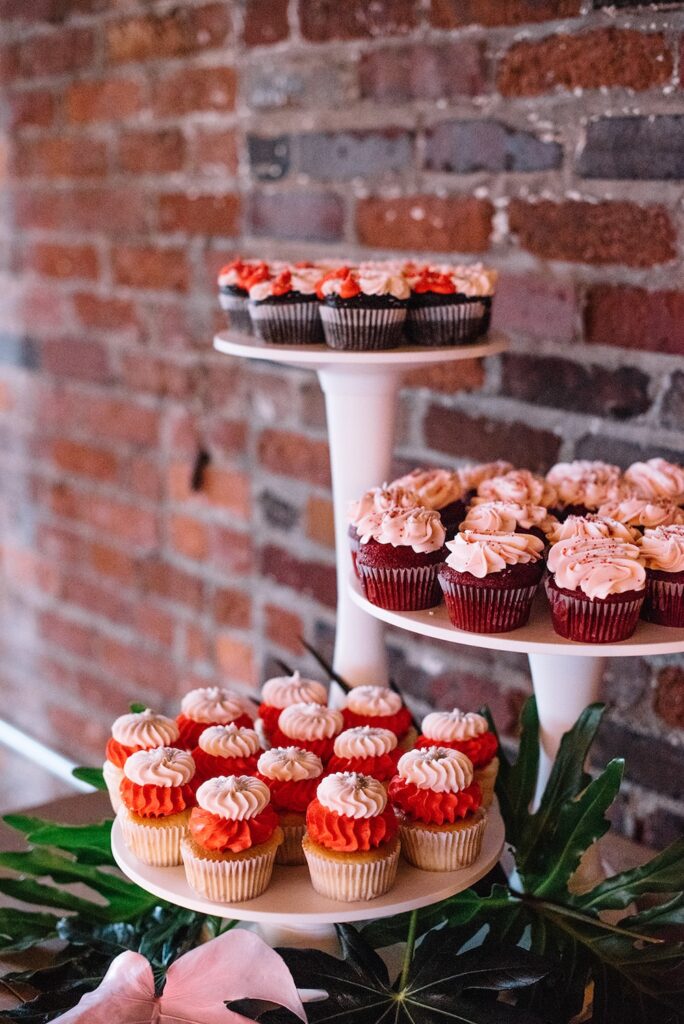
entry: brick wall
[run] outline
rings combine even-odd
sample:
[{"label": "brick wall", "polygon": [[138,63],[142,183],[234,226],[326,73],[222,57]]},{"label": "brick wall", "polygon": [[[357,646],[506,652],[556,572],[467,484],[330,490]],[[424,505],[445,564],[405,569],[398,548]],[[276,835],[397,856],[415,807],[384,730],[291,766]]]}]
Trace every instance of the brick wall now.
[{"label": "brick wall", "polygon": [[[514,335],[513,351],[484,365],[466,363],[413,375],[401,397],[397,465],[503,456],[541,469],[560,457],[603,457],[623,463],[658,450],[684,458],[684,296],[682,283],[684,126],[681,71],[684,5],[574,0],[274,0],[151,2],[92,0],[0,0],[2,109],[0,436],[3,607],[0,662],[3,715],[78,759],[98,757],[110,720],[131,698],[170,703],[184,686],[209,679],[256,684],[272,656],[295,658],[299,632],[329,648],[334,620],[334,575],[326,436],[321,395],[311,375],[234,363],[211,353],[215,270],[235,250],[298,257],[320,254],[412,252],[491,260],[502,272],[496,317]],[[600,753],[627,755],[629,785],[619,812],[622,829],[657,845],[681,828],[684,811],[684,669],[680,658],[611,663],[605,683],[612,710]],[[396,677],[417,698],[469,706],[488,700],[508,733],[529,683],[524,658],[435,645],[393,633],[391,643]]]}]

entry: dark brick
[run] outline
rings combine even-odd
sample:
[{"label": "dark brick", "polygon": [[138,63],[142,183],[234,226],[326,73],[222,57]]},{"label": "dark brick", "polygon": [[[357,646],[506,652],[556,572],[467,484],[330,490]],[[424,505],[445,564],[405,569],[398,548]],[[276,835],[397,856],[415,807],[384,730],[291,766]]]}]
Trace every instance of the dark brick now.
[{"label": "dark brick", "polygon": [[4,332],[0,334],[0,365],[20,367],[24,369],[36,370],[40,367],[41,361],[39,348],[34,340],[29,337]]},{"label": "dark brick", "polygon": [[642,787],[654,790],[662,795],[677,799],[684,797],[684,746],[676,746],[665,741],[654,742],[654,736],[637,733],[618,723],[604,719],[600,728],[592,750],[592,763],[603,764],[613,758],[622,756],[625,760],[625,777]]},{"label": "dark brick", "polygon": [[684,372],[678,371],[672,374],[669,386],[663,398],[660,419],[663,425],[673,429],[684,430]]},{"label": "dark brick", "polygon": [[658,808],[637,822],[637,834],[635,838],[646,846],[656,849],[662,849],[681,838],[684,833],[684,817],[663,808]]},{"label": "dark brick", "polygon": [[323,64],[312,63],[308,55],[306,60],[278,60],[274,58],[244,70],[241,75],[241,87],[247,103],[252,109],[257,110],[325,106],[334,108],[345,104],[350,97],[349,80],[351,76],[346,69],[331,62]]},{"label": "dark brick", "polygon": [[405,34],[416,26],[418,9],[413,0],[377,0],[372,4],[365,0],[348,0],[343,5],[334,0],[299,0],[299,17],[302,34],[305,39],[314,42],[324,42],[336,39],[347,40],[384,35]]},{"label": "dark brick", "polygon": [[424,420],[423,429],[426,447],[460,457],[468,457],[475,461],[489,461],[504,457],[514,464],[526,466],[535,471],[548,469],[557,460],[562,438],[552,432],[531,427],[522,422],[505,423],[486,416],[471,415],[464,411],[434,404],[429,407]]},{"label": "dark brick", "polygon": [[419,44],[369,52],[361,57],[359,72],[361,95],[377,102],[402,103],[414,100],[433,100],[463,96],[473,96],[482,92],[485,85],[486,65],[482,43],[474,40],[465,40],[457,42],[434,45]]},{"label": "dark brick", "polygon": [[331,608],[335,607],[336,597],[336,574],[334,566],[297,558],[292,553],[274,545],[267,545],[261,550],[260,571],[263,576],[273,579],[281,585],[292,588],[305,596],[310,597]]},{"label": "dark brick", "polygon": [[413,135],[405,131],[388,129],[383,131],[370,131],[327,133],[312,133],[300,135],[296,141],[299,149],[298,170],[316,180],[346,180],[358,177],[369,177],[402,171],[410,167],[413,161]]},{"label": "dark brick", "polygon": [[684,355],[684,292],[668,291],[649,291],[638,287],[597,285],[588,291],[584,315],[586,341],[592,343],[678,355]]},{"label": "dark brick", "polygon": [[344,204],[338,195],[328,192],[301,192],[271,193],[255,192],[249,197],[247,218],[250,233],[258,237],[272,237],[280,239],[292,239],[326,241],[337,241],[342,238],[344,219]]},{"label": "dark brick", "polygon": [[572,283],[554,279],[547,274],[513,275],[503,272],[498,280],[495,300],[493,306],[493,326],[500,329],[558,341],[570,342],[575,339],[577,332],[576,320],[578,308],[576,290]]},{"label": "dark brick", "polygon": [[299,518],[299,510],[281,497],[267,490],[261,493],[258,500],[264,518],[268,524],[279,529],[290,531],[296,525]]},{"label": "dark brick", "polygon": [[653,705],[655,711],[664,722],[669,726],[676,729],[684,729],[684,669],[676,665],[670,665],[661,669],[657,676]]},{"label": "dark brick", "polygon": [[563,18],[573,17],[581,13],[581,0],[494,0],[431,0],[430,11],[430,19],[433,26],[444,29],[452,29],[475,23],[488,27],[517,24],[527,22],[531,23]]},{"label": "dark brick", "polygon": [[243,31],[242,35],[244,43],[248,46],[270,45],[286,39],[289,33],[288,20],[288,0],[247,0],[244,12]]},{"label": "dark brick", "polygon": [[608,660],[602,683],[602,699],[611,706],[623,711],[635,711],[649,690],[651,681],[651,666],[644,659],[633,657]]},{"label": "dark brick", "polygon": [[290,141],[289,136],[284,135],[273,138],[263,138],[249,134],[247,139],[250,165],[253,174],[259,181],[272,181],[281,179],[288,174],[290,167]]},{"label": "dark brick", "polygon": [[425,167],[429,170],[460,173],[470,173],[483,170],[492,171],[523,171],[548,170],[561,166],[563,149],[557,142],[544,142],[531,132],[516,130],[498,121],[478,120],[456,120],[443,122],[427,132]]},{"label": "dark brick", "polygon": [[585,178],[626,179],[680,179],[684,171],[684,115],[664,115],[649,117],[622,117],[606,118],[592,122],[587,126],[585,146],[578,161],[577,170]]},{"label": "dark brick", "polygon": [[643,414],[651,406],[648,393],[649,376],[634,367],[626,366],[613,370],[597,365],[583,365],[558,357],[545,357],[538,355],[505,354],[503,358],[502,393],[532,404],[624,420]]},{"label": "dark brick", "polygon": [[660,445],[645,446],[601,433],[601,434],[587,434],[579,439],[575,447],[575,459],[601,460],[616,464],[624,468],[636,461],[642,461],[658,455],[668,460],[680,463],[684,461],[684,452],[664,448]]}]

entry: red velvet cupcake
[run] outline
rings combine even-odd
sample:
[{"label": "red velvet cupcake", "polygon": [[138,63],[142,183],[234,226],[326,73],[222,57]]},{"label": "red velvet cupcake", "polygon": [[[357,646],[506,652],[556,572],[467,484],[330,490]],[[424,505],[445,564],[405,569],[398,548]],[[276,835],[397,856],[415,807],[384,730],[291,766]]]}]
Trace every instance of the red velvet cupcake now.
[{"label": "red velvet cupcake", "polygon": [[487,478],[480,483],[477,489],[477,496],[490,501],[510,501],[526,504],[542,505],[548,509],[553,508],[557,505],[557,493],[554,486],[543,477],[524,469],[514,469],[500,476]]},{"label": "red velvet cupcake", "polygon": [[478,487],[486,480],[502,476],[512,471],[515,467],[510,463],[504,460],[498,460],[493,462],[472,464],[461,468],[457,471],[465,493],[464,499],[467,503],[476,495]]},{"label": "red velvet cupcake", "polygon": [[235,692],[217,687],[208,687],[193,690],[186,694],[181,701],[181,712],[176,719],[180,734],[178,745],[193,750],[198,744],[200,734],[210,725],[227,725],[233,723],[237,726],[250,728],[254,725],[249,702]]},{"label": "red velvet cupcake", "polygon": [[349,513],[349,526],[348,533],[354,573],[358,576],[356,564],[356,559],[361,543],[357,527],[368,515],[375,513],[383,513],[392,508],[411,509],[418,507],[423,504],[417,493],[393,482],[393,484],[376,487],[368,491],[357,501],[351,503]]},{"label": "red velvet cupcake", "polygon": [[279,747],[296,746],[315,753],[325,764],[332,755],[335,737],[342,731],[344,723],[342,712],[312,703],[298,703],[285,708],[280,714],[277,727],[272,736],[272,745]]},{"label": "red velvet cupcake", "polygon": [[240,727],[232,723],[226,726],[210,726],[201,733],[197,746],[192,753],[196,766],[198,783],[217,776],[244,775],[252,774],[256,771],[257,761],[262,750],[257,733],[252,729]]},{"label": "red velvet cupcake", "polygon": [[616,497],[620,488],[621,471],[617,466],[600,461],[577,460],[567,463],[559,463],[552,467],[545,478],[555,490],[557,496],[553,511],[561,519],[571,515],[582,515],[598,510],[600,506]]},{"label": "red velvet cupcake", "polygon": [[642,617],[649,621],[672,627],[684,627],[684,525],[671,525],[646,530],[639,546],[642,560],[646,568],[646,596],[642,610]]},{"label": "red velvet cupcake", "polygon": [[121,804],[120,787],[123,777],[123,767],[127,759],[135,752],[163,747],[172,747],[178,742],[179,730],[175,721],[146,708],[144,711],[127,714],[116,719],[112,726],[112,735],[106,746],[106,759],[103,765],[103,775],[114,812],[118,810]]},{"label": "red velvet cupcake", "polygon": [[456,628],[479,633],[497,633],[506,632],[522,627],[528,620],[533,599],[544,570],[543,554],[544,544],[538,537],[523,533],[486,534],[464,531],[447,544],[450,553],[439,571],[439,579],[450,620]]},{"label": "red velvet cupcake", "polygon": [[600,507],[598,511],[599,516],[610,518],[632,528],[635,533],[641,533],[647,529],[654,529],[661,526],[684,525],[684,508],[665,498],[642,498],[637,495],[624,494],[615,500],[607,502]]},{"label": "red velvet cupcake", "polygon": [[346,696],[342,712],[346,729],[350,729],[360,726],[371,726],[377,729],[386,729],[393,733],[398,739],[402,739],[412,726],[411,714],[404,704],[399,694],[385,686],[360,685],[352,688]]},{"label": "red velvet cupcake", "polygon": [[321,759],[310,751],[294,746],[283,747],[275,747],[262,754],[258,763],[258,777],[269,787],[272,804],[279,815],[279,822],[285,837],[276,857],[277,863],[288,865],[305,864],[302,843],[306,826],[306,810],[316,795],[317,788],[323,774],[323,765]]},{"label": "red velvet cupcake", "polygon": [[474,768],[474,779],[480,787],[482,795],[482,806],[489,807],[493,800],[495,783],[499,766],[497,737],[490,729],[485,716],[472,712],[465,713],[455,708],[450,711],[432,712],[424,718],[421,727],[422,731],[416,743],[416,748],[436,746],[459,750],[467,756]]},{"label": "red velvet cupcake", "polygon": [[547,536],[558,523],[557,519],[549,514],[545,506],[516,502],[475,498],[467,511],[464,519],[459,527],[460,531],[470,530],[477,533],[529,533],[537,537],[546,545]]},{"label": "red velvet cupcake", "polygon": [[438,512],[448,540],[453,537],[466,512],[465,492],[459,472],[436,468],[426,469],[416,468],[404,476],[396,479],[388,486],[407,488],[416,493],[420,504],[424,507]]},{"label": "red velvet cupcake", "polygon": [[654,458],[641,462],[636,462],[630,465],[624,474],[624,484],[634,491],[638,496],[647,498],[656,499],[662,498],[667,499],[679,505],[684,505],[684,466],[666,460],[662,458]]},{"label": "red velvet cupcake", "polygon": [[396,767],[400,753],[397,749],[397,736],[390,729],[362,725],[346,729],[335,738],[334,752],[328,764],[328,771],[333,772],[353,772],[374,777],[382,782],[388,782],[396,772]]},{"label": "red velvet cupcake", "polygon": [[439,588],[437,584],[437,568],[445,556],[445,531],[437,512],[423,508],[410,510],[392,509],[382,514],[369,514],[357,526],[362,539],[356,562],[357,569],[366,598],[374,605],[392,610],[418,610],[432,607],[439,602]]},{"label": "red velvet cupcake", "polygon": [[548,537],[549,542],[554,545],[562,541],[611,539],[628,543],[635,543],[639,536],[638,531],[614,519],[594,513],[588,513],[584,516],[570,515],[561,522],[557,522],[550,531]]},{"label": "red velvet cupcake", "polygon": [[327,704],[328,693],[326,687],[318,681],[302,677],[296,670],[292,676],[274,677],[266,682],[262,688],[262,700],[259,706],[259,718],[266,738],[272,743],[276,732],[281,711],[292,704],[311,703],[323,706]]}]

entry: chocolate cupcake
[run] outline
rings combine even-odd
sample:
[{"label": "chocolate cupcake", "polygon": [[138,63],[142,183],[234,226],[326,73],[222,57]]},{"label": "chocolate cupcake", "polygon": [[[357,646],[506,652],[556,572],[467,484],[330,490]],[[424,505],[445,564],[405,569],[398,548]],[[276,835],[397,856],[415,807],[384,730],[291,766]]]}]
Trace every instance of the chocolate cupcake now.
[{"label": "chocolate cupcake", "polygon": [[255,334],[264,341],[276,344],[322,344],[324,340],[323,329],[319,313],[319,301],[315,287],[321,276],[321,271],[317,266],[306,264],[297,264],[287,267],[268,279],[253,283],[249,290],[249,313]]},{"label": "chocolate cupcake", "polygon": [[409,509],[418,507],[422,504],[417,493],[397,484],[385,485],[381,487],[376,487],[369,490],[359,499],[350,504],[348,533],[353,569],[357,576],[356,558],[360,547],[360,539],[357,527],[364,517],[371,513],[381,513],[387,511],[391,508],[400,508]]},{"label": "chocolate cupcake", "polygon": [[639,543],[641,557],[646,569],[646,595],[642,611],[642,618],[662,625],[684,628],[684,525],[669,525],[646,530]]},{"label": "chocolate cupcake", "polygon": [[222,309],[228,315],[228,324],[230,328],[247,333],[252,333],[252,325],[248,307],[248,282],[253,279],[268,275],[268,269],[266,263],[256,260],[244,260],[237,258],[222,267],[218,275],[219,303]]},{"label": "chocolate cupcake", "polygon": [[400,487],[407,488],[418,495],[419,503],[426,508],[439,512],[440,518],[445,529],[447,539],[453,538],[460,523],[465,516],[466,506],[464,499],[464,491],[459,473],[450,470],[433,468],[429,469],[417,468],[392,482],[389,488]]},{"label": "chocolate cupcake", "polygon": [[321,300],[320,313],[327,345],[334,349],[362,351],[391,349],[401,344],[409,294],[409,287],[403,274],[392,269],[355,269],[345,266],[328,273],[318,282],[317,293]]},{"label": "chocolate cupcake", "polygon": [[396,508],[384,513],[372,513],[365,517],[357,527],[361,536],[361,545],[357,557],[357,570],[367,599],[377,606],[392,610],[418,610],[432,607],[439,603],[439,589],[436,578],[437,569],[445,555],[445,532],[438,513],[424,508],[405,510]]},{"label": "chocolate cupcake", "polygon": [[490,322],[492,297],[496,276],[494,271],[488,271],[479,264],[475,267],[424,267],[414,276],[410,278],[411,287],[406,324],[406,335],[413,344],[427,346],[452,346],[475,342],[487,332]]}]

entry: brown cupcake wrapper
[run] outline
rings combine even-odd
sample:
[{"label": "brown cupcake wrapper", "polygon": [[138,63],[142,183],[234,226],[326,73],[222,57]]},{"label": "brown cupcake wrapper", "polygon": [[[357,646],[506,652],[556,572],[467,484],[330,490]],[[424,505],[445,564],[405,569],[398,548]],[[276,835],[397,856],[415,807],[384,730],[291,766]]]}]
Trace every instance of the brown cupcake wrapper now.
[{"label": "brown cupcake wrapper", "polygon": [[373,308],[334,306],[327,306],[324,302],[320,307],[320,315],[323,325],[326,345],[335,349],[360,351],[369,350],[382,350],[397,347],[403,343],[403,328],[406,317],[406,308]]},{"label": "brown cupcake wrapper", "polygon": [[120,793],[120,784],[123,778],[123,770],[115,765],[110,760],[105,760],[102,770],[110,801],[115,814],[116,814],[122,805]]},{"label": "brown cupcake wrapper", "polygon": [[650,577],[647,573],[646,596],[642,607],[641,616],[644,620],[666,626],[684,628],[684,583],[664,580]]},{"label": "brown cupcake wrapper", "polygon": [[229,327],[235,330],[251,334],[252,332],[252,323],[249,312],[247,297],[228,294],[224,292],[219,291],[219,303],[222,310],[228,314],[228,323]]},{"label": "brown cupcake wrapper", "polygon": [[500,763],[498,757],[494,757],[489,764],[480,769],[474,769],[474,779],[480,787],[482,798],[482,807],[487,809],[492,805],[495,792],[495,785],[498,773]]},{"label": "brown cupcake wrapper", "polygon": [[389,890],[394,884],[399,858],[400,846],[397,841],[383,858],[370,861],[355,860],[351,854],[349,860],[343,861],[318,854],[311,844],[305,844],[304,851],[311,877],[313,888],[321,895],[331,899],[343,902],[357,902],[375,899]]},{"label": "brown cupcake wrapper", "polygon": [[565,593],[550,585],[550,579],[545,585],[551,611],[552,624],[556,633],[564,638],[583,643],[614,643],[627,639],[633,634],[638,622],[645,595],[645,590],[639,593],[633,600],[615,602],[584,599]]},{"label": "brown cupcake wrapper", "polygon": [[480,810],[473,816],[473,820],[457,830],[426,828],[422,828],[419,823],[401,823],[401,842],[403,855],[411,864],[423,870],[436,871],[452,871],[467,867],[473,863],[480,854],[486,823],[486,811]]},{"label": "brown cupcake wrapper", "polygon": [[537,583],[520,587],[500,587],[474,586],[449,580],[440,574],[439,580],[450,620],[455,627],[471,632],[482,633],[499,633],[512,631],[525,625],[529,618],[533,599],[538,587]]},{"label": "brown cupcake wrapper", "polygon": [[146,825],[133,820],[123,805],[116,814],[121,824],[123,838],[126,845],[141,862],[158,867],[176,866],[181,864],[181,842],[187,831],[187,827],[179,825],[163,826]]},{"label": "brown cupcake wrapper", "polygon": [[281,823],[281,828],[284,835],[284,840],[277,850],[276,859],[276,864],[289,866],[304,865],[306,861],[302,847],[302,842],[306,829],[305,822],[300,825],[292,826],[285,825]]},{"label": "brown cupcake wrapper", "polygon": [[193,851],[189,842],[185,840],[181,844],[182,859],[188,883],[194,891],[212,901],[226,903],[241,902],[255,898],[265,891],[271,880],[277,849],[274,845],[267,851],[257,856],[252,856],[244,860],[237,858],[223,860],[202,858]]},{"label": "brown cupcake wrapper", "polygon": [[256,336],[267,342],[277,344],[323,344],[324,337],[318,302],[292,302],[284,304],[272,303],[257,303],[249,301],[249,312],[253,329]]},{"label": "brown cupcake wrapper", "polygon": [[440,596],[437,574],[438,565],[406,568],[385,568],[362,565],[357,560],[356,567],[366,597],[372,604],[390,610],[402,611],[427,609],[439,604]]},{"label": "brown cupcake wrapper", "polygon": [[405,329],[407,336],[411,343],[424,346],[452,346],[476,342],[488,331],[491,314],[491,304],[481,300],[469,302],[455,302],[451,304],[418,306],[409,305]]}]

